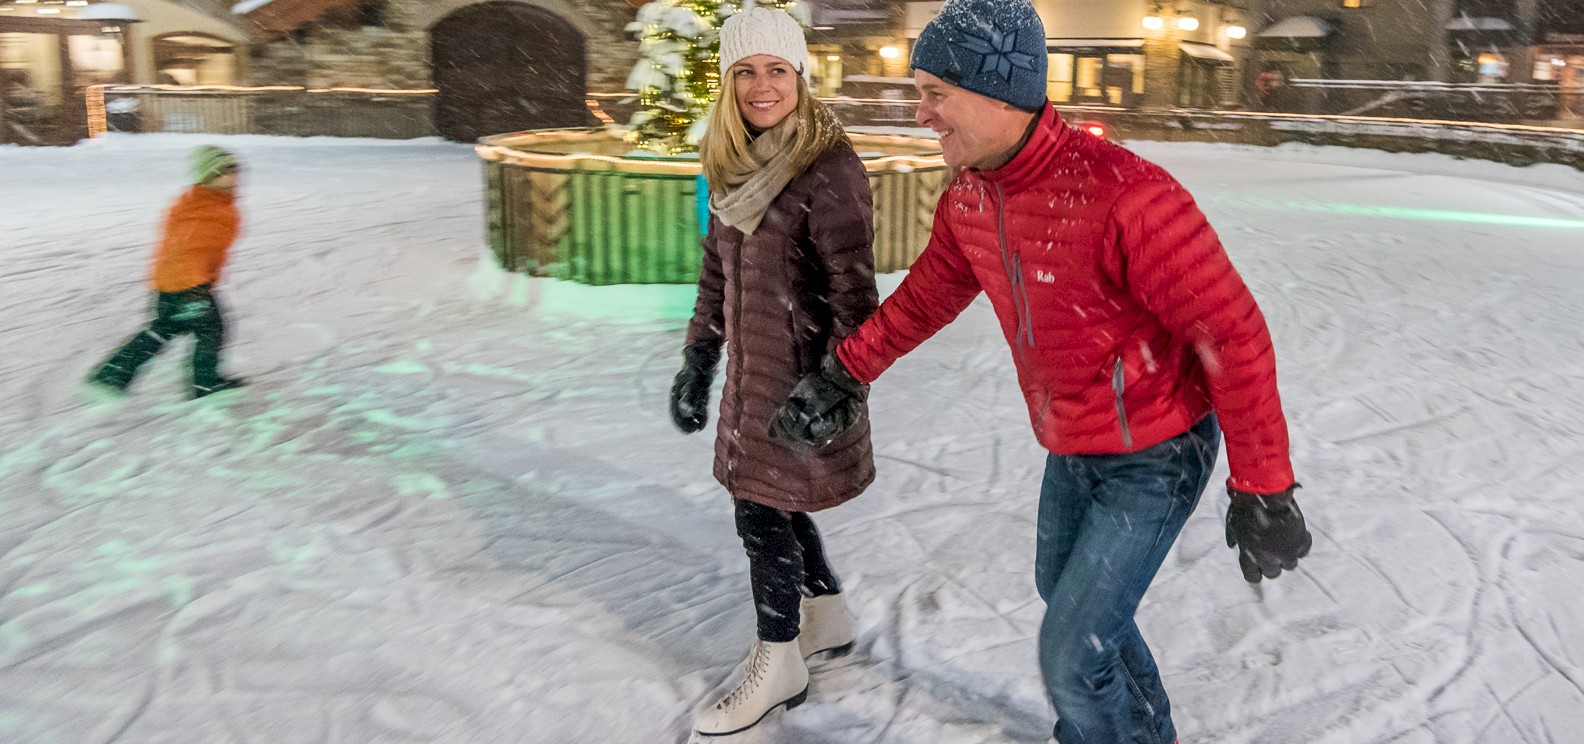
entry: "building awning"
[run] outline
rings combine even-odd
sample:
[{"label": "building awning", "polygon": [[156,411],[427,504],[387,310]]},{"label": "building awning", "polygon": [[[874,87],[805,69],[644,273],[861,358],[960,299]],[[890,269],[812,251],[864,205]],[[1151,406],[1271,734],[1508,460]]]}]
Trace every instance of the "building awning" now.
[{"label": "building awning", "polygon": [[1226,52],[1212,45],[1193,42],[1180,42],[1181,51],[1191,57],[1208,62],[1222,64],[1235,64],[1235,58]]},{"label": "building awning", "polygon": [[1452,31],[1495,31],[1502,32],[1517,30],[1511,23],[1503,19],[1488,17],[1470,17],[1465,15],[1455,18],[1445,26],[1445,30]]},{"label": "building awning", "polygon": [[1135,50],[1144,48],[1144,40],[1140,38],[1047,38],[1046,43],[1048,52],[1064,52],[1094,50],[1125,50]]},{"label": "building awning", "polygon": [[126,23],[130,21],[86,20],[74,18],[18,16],[7,15],[0,15],[0,33],[24,33],[69,36],[83,35],[96,36],[100,34],[104,26]]},{"label": "building awning", "polygon": [[266,30],[279,33],[291,32],[318,19],[333,10],[355,7],[359,0],[246,0],[233,6],[233,13],[244,17]]},{"label": "building awning", "polygon": [[215,50],[233,50],[236,43],[230,40],[205,36],[178,34],[172,35],[162,35],[156,39],[155,44],[168,44],[186,47],[202,47]]},{"label": "building awning", "polygon": [[1276,39],[1321,39],[1330,36],[1333,30],[1331,24],[1322,19],[1309,16],[1292,16],[1283,19],[1257,33],[1257,37]]}]

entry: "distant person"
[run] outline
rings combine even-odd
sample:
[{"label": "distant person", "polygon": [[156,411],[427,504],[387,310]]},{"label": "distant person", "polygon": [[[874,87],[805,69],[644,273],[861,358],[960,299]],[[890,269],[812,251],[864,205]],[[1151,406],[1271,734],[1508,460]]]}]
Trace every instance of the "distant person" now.
[{"label": "distant person", "polygon": [[1256,98],[1261,110],[1274,110],[1280,107],[1282,94],[1285,87],[1285,77],[1280,69],[1270,68],[1261,72],[1256,79]]},{"label": "distant person", "polygon": [[228,251],[239,235],[240,217],[235,202],[240,166],[233,152],[207,145],[191,153],[191,171],[194,183],[172,206],[165,220],[163,235],[153,258],[150,282],[154,291],[153,318],[147,328],[134,335],[88,379],[93,390],[122,396],[145,363],[155,356],[173,337],[190,334],[196,337],[191,359],[191,396],[197,398],[243,386],[243,380],[224,376],[217,370],[224,339],[224,322],[215,291]]},{"label": "distant person", "polygon": [[32,124],[38,119],[39,96],[37,92],[30,84],[29,76],[24,72],[16,71],[6,76],[3,88],[0,92],[4,97],[4,104],[8,117],[21,124]]}]

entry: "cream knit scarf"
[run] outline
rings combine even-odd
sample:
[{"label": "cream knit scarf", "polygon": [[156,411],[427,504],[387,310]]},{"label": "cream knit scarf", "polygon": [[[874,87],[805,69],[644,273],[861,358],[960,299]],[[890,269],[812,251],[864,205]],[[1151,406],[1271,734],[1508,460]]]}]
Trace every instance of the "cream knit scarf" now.
[{"label": "cream knit scarf", "polygon": [[782,122],[757,136],[749,145],[749,152],[755,164],[749,171],[728,173],[724,183],[712,184],[711,209],[726,225],[740,229],[744,234],[752,234],[760,224],[770,204],[806,164],[793,163],[793,148],[788,146],[795,141],[798,122],[796,116],[788,116]]}]

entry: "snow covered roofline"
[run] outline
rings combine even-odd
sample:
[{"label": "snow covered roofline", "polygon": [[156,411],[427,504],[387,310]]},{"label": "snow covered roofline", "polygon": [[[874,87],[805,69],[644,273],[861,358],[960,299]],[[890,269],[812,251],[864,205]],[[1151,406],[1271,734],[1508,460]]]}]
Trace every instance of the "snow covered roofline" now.
[{"label": "snow covered roofline", "polygon": [[288,33],[316,20],[330,11],[357,5],[357,0],[245,0],[232,6],[232,14],[244,17],[264,30],[278,33]]},{"label": "snow covered roofline", "polygon": [[1451,31],[1512,31],[1516,28],[1509,22],[1500,18],[1484,17],[1471,18],[1465,15],[1455,18],[1446,25],[1445,29]]},{"label": "snow covered roofline", "polygon": [[81,8],[76,15],[77,19],[90,20],[119,21],[140,22],[145,20],[135,9],[126,5],[115,3],[100,3]]},{"label": "snow covered roofline", "polygon": [[1258,37],[1271,38],[1306,39],[1316,39],[1328,37],[1332,32],[1331,24],[1322,19],[1310,16],[1290,16],[1279,21],[1256,34]]}]

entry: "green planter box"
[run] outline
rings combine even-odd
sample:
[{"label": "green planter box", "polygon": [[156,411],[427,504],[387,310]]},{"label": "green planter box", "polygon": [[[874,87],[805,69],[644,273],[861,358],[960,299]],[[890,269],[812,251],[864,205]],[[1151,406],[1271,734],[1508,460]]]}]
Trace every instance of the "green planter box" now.
[{"label": "green planter box", "polygon": [[[600,130],[547,130],[488,138],[477,148],[486,165],[489,243],[498,261],[508,270],[596,285],[625,284],[688,284],[696,282],[702,259],[701,184],[697,160],[628,157],[619,133]],[[907,268],[927,243],[934,206],[949,176],[934,141],[902,137],[853,135],[854,142],[868,166],[876,203],[876,270],[886,272]]]}]

